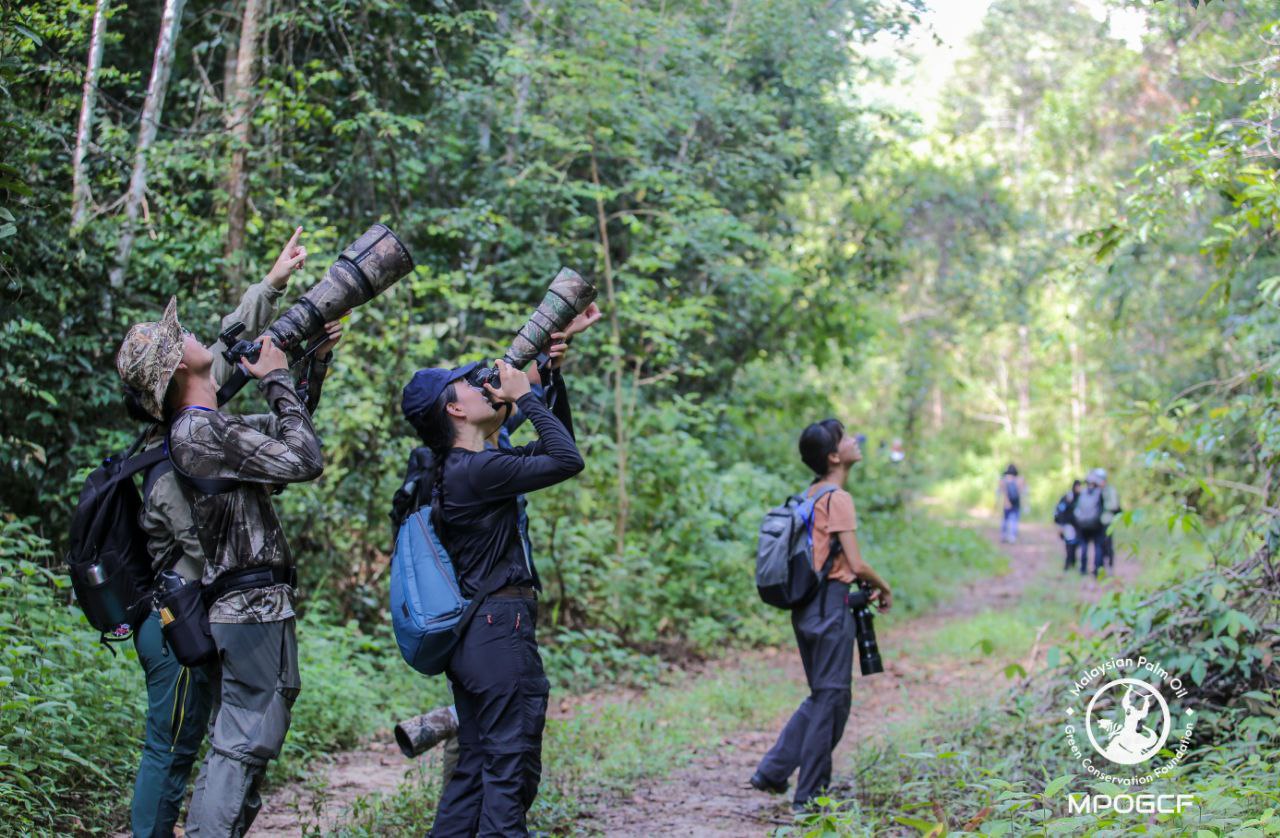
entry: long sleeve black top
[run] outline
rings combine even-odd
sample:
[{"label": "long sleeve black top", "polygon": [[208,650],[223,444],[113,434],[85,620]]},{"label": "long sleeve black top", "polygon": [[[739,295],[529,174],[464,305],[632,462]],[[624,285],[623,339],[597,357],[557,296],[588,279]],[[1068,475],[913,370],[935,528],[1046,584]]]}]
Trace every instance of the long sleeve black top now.
[{"label": "long sleeve black top", "polygon": [[539,440],[521,447],[478,451],[452,448],[444,464],[442,501],[443,539],[455,567],[463,596],[473,597],[492,571],[506,565],[505,585],[534,585],[535,577],[519,533],[518,496],[562,482],[579,473],[585,465],[570,431],[532,392],[520,398],[516,405],[535,427]]}]

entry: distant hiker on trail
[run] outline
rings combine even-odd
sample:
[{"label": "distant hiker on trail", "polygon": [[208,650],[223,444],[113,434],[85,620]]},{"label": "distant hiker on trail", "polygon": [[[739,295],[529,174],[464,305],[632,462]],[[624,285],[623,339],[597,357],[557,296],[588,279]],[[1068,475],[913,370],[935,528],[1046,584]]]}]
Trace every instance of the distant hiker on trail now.
[{"label": "distant hiker on trail", "polygon": [[[153,609],[134,634],[134,645],[146,677],[148,703],[142,759],[136,777],[131,812],[131,833],[139,838],[172,835],[185,795],[191,769],[205,735],[213,698],[206,667],[183,667],[161,637],[161,613]],[[140,526],[145,533],[154,573],[173,572],[187,582],[200,582],[205,568],[205,554],[199,540],[190,503],[166,459],[147,472]],[[267,327],[291,274],[305,262],[306,249],[296,244],[301,228],[294,234],[263,281],[247,288],[236,310],[222,319],[224,328],[239,320],[253,336]],[[132,418],[155,423],[147,448],[164,444],[166,424],[176,405],[174,399],[157,400],[160,383],[169,395],[171,374],[158,379],[152,392],[138,391],[125,379],[126,401]],[[328,353],[341,335],[341,323],[326,326],[332,341],[318,352],[311,373],[309,396],[318,399],[328,360]],[[223,385],[234,369],[222,356],[220,342],[213,347],[212,376],[216,386]],[[163,324],[153,324],[152,336],[164,340],[157,330]],[[126,370],[139,370],[125,359]]]},{"label": "distant hiker on trail", "polygon": [[998,507],[1002,512],[1001,542],[1011,544],[1016,543],[1022,500],[1026,492],[1026,481],[1019,476],[1018,470],[1014,464],[1009,464],[999,481],[996,492]]},{"label": "distant hiker on trail", "polygon": [[[1075,567],[1079,543],[1079,537],[1074,520],[1074,505],[1083,485],[1081,480],[1074,480],[1071,489],[1061,497],[1055,507],[1053,521],[1058,526],[1060,538],[1064,541],[1066,552],[1066,558],[1064,570],[1070,570]],[[1086,573],[1087,567],[1081,561],[1080,568],[1081,575]]]},{"label": "distant hiker on trail", "polygon": [[815,503],[812,527],[813,566],[820,573],[827,572],[814,597],[790,613],[810,693],[791,718],[774,746],[763,758],[749,783],[758,790],[780,794],[785,793],[791,773],[800,768],[793,805],[797,810],[805,808],[829,785],[832,773],[832,751],[841,739],[850,711],[855,626],[848,604],[850,585],[862,579],[875,588],[872,597],[881,610],[888,610],[893,600],[888,584],[862,559],[856,535],[857,522],[853,499],[845,488],[851,468],[862,459],[856,440],[846,433],[839,420],[829,419],[808,426],[799,438],[800,457],[816,476],[806,493],[809,497],[824,493]]},{"label": "distant hiker on trail", "polygon": [[1102,486],[1098,482],[1098,468],[1087,474],[1087,484],[1083,491],[1078,494],[1073,513],[1073,518],[1078,534],[1082,572],[1087,565],[1089,549],[1092,545],[1094,557],[1093,572],[1095,578],[1103,565],[1105,553],[1105,529],[1102,523],[1104,508],[1104,495]]},{"label": "distant hiker on trail", "polygon": [[1115,559],[1113,538],[1111,532],[1111,526],[1121,509],[1117,490],[1110,483],[1106,470],[1102,468],[1095,468],[1092,474],[1092,478],[1102,490],[1102,503],[1101,522],[1103,529],[1103,555],[1106,566],[1114,568]]},{"label": "distant hiker on trail", "polygon": [[[481,602],[452,652],[447,672],[457,706],[460,758],[436,815],[432,836],[527,835],[526,816],[541,780],[541,744],[549,690],[535,636],[537,613],[537,575],[525,550],[518,497],[560,483],[578,474],[585,465],[574,441],[567,394],[558,371],[546,385],[558,389],[554,413],[532,394],[528,375],[498,360],[500,387],[472,385],[467,377],[480,365],[474,362],[452,370],[437,368],[419,370],[403,391],[402,410],[434,455],[435,472],[431,481],[434,524],[455,567],[463,595]],[[487,445],[517,406],[537,429],[538,442],[507,450]],[[564,335],[552,335],[555,344],[563,344]]]}]

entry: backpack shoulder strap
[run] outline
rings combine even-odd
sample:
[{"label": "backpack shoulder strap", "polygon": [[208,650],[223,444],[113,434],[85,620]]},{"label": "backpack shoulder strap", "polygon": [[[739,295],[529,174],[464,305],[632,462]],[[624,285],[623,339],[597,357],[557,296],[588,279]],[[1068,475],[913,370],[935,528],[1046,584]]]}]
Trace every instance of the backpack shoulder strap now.
[{"label": "backpack shoulder strap", "polygon": [[206,495],[215,495],[225,493],[233,490],[240,486],[242,482],[229,478],[213,478],[195,477],[184,472],[169,455],[170,449],[170,429],[166,428],[163,446],[158,446],[167,460],[171,469],[177,478],[197,491]]},{"label": "backpack shoulder strap", "polygon": [[150,468],[167,459],[167,445],[159,445],[131,456],[121,465],[120,476],[124,478],[131,477],[135,474]]}]

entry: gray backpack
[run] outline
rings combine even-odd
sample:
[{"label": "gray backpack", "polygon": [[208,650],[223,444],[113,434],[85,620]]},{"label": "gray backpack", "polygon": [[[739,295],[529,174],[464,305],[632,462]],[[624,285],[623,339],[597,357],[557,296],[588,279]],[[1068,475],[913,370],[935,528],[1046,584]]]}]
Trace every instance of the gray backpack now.
[{"label": "gray backpack", "polygon": [[817,500],[835,491],[835,487],[827,486],[809,498],[803,493],[788,498],[786,502],[767,513],[759,531],[756,558],[756,584],[761,599],[767,604],[784,609],[793,609],[803,606],[815,595],[824,577],[813,569],[813,527]]},{"label": "gray backpack", "polygon": [[1095,533],[1102,528],[1101,518],[1102,512],[1102,492],[1100,488],[1091,486],[1079,495],[1074,506],[1073,515],[1077,528],[1083,533]]}]

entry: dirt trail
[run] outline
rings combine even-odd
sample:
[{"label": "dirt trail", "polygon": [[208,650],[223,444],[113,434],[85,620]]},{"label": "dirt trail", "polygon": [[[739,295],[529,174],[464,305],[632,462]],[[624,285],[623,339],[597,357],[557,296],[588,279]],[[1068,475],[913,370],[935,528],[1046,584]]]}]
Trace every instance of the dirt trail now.
[{"label": "dirt trail", "polygon": [[[1052,526],[1023,525],[1019,544],[1002,546],[1010,557],[1008,574],[970,584],[951,601],[928,615],[905,621],[885,621],[877,630],[886,668],[870,690],[855,676],[853,709],[843,742],[836,752],[837,783],[856,741],[924,708],[952,701],[957,695],[997,689],[1007,680],[999,673],[1008,659],[940,660],[911,654],[923,638],[945,629],[948,623],[1016,603],[1030,587],[1061,580],[1061,545]],[[787,799],[752,791],[745,782],[788,718],[783,714],[766,730],[745,730],[711,744],[688,765],[669,776],[640,785],[628,799],[599,800],[579,825],[584,832],[616,836],[743,836],[768,834],[774,827],[792,823]],[[303,826],[331,828],[358,799],[376,792],[388,793],[419,772],[438,772],[438,754],[432,753],[410,763],[389,739],[337,755],[310,780],[271,791],[251,833],[257,838],[292,838],[303,833]],[[804,676],[797,652],[790,649],[762,653],[777,664],[777,678],[803,684]],[[581,697],[558,704],[551,715],[563,718],[602,700],[629,700],[622,692]],[[1128,582],[1138,575],[1135,560],[1123,556],[1117,562],[1117,575]],[[1090,579],[1080,581],[1081,599],[1095,599],[1101,588]],[[983,530],[995,542],[998,529]],[[1030,669],[1030,649],[1022,664]]]},{"label": "dirt trail", "polygon": [[[1012,604],[1039,584],[1062,584],[1061,545],[1052,526],[1023,525],[1019,544],[1001,546],[1011,556],[1007,575],[973,583],[942,608],[913,620],[885,624],[877,633],[886,668],[871,688],[855,675],[853,708],[845,735],[835,754],[836,783],[851,779],[839,775],[856,743],[925,708],[953,701],[959,694],[981,695],[1008,683],[1000,671],[1009,661],[1005,659],[941,660],[912,655],[926,636],[944,630],[949,623]],[[629,800],[603,802],[581,827],[610,836],[744,836],[769,834],[775,827],[792,824],[788,797],[767,795],[753,790],[745,783],[788,719],[784,714],[767,730],[744,731],[722,741],[719,747],[674,774],[639,787]],[[805,680],[797,652],[778,655],[779,679]],[[1124,557],[1117,559],[1117,576],[1129,582],[1138,575],[1135,560]],[[1102,588],[1090,578],[1079,581],[1082,600],[1095,600]],[[1029,670],[1032,659],[1053,644],[1046,639],[1019,661]],[[998,530],[983,531],[995,542]]]}]

